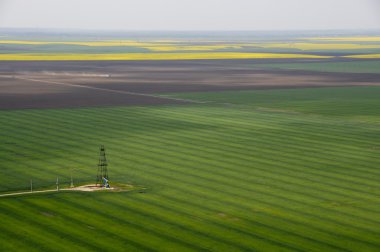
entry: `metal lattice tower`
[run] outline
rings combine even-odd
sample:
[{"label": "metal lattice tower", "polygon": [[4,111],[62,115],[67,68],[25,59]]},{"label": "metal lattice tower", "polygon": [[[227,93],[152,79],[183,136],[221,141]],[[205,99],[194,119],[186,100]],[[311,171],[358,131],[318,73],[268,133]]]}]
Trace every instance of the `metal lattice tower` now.
[{"label": "metal lattice tower", "polygon": [[101,145],[100,148],[100,153],[98,165],[98,169],[97,176],[96,185],[100,184],[101,186],[103,177],[107,179],[107,180],[109,179],[108,175],[107,162],[106,158],[105,149],[104,145]]}]

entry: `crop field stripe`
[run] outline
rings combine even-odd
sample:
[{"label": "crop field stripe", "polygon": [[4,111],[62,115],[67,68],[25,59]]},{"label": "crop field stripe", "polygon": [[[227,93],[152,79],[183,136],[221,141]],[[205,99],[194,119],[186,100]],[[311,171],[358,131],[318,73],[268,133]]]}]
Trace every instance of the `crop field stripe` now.
[{"label": "crop field stripe", "polygon": [[[118,222],[128,222],[128,225],[143,225],[146,232],[152,233],[154,235],[163,239],[168,239],[178,243],[183,243],[197,251],[201,249],[206,249],[197,246],[193,243],[203,237],[210,237],[209,234],[202,233],[192,229],[189,229],[181,225],[179,225],[178,220],[174,222],[160,218],[153,217],[148,215],[150,214],[145,212],[145,207],[149,206],[144,204],[144,208],[136,210],[134,208],[137,206],[130,206],[129,204],[127,209],[120,208],[120,205],[116,203],[114,199],[110,201],[104,198],[104,203],[111,206],[116,211],[121,211],[125,214],[115,217]],[[192,240],[190,245],[189,242],[176,238],[186,229],[191,232]],[[212,237],[218,245],[227,244],[227,248],[231,249],[232,247],[228,247],[229,241],[216,237]],[[170,237],[163,232],[167,229],[174,231],[175,237]],[[83,202],[74,202],[70,199],[70,203],[74,205],[78,204],[78,206],[83,207]],[[247,250],[251,249],[243,246],[237,246],[237,244],[232,244],[235,248],[237,247],[243,250]],[[122,217],[127,215],[129,220],[125,220],[127,219]],[[91,206],[87,205],[88,209],[92,209]],[[194,234],[201,235],[200,238]],[[178,227],[173,230],[173,226]],[[165,228],[162,230],[157,230],[160,228]],[[228,232],[228,230],[223,230],[223,232]],[[209,232],[208,230],[204,230],[204,232]],[[139,222],[135,221],[139,219]]]},{"label": "crop field stripe", "polygon": [[[110,236],[117,236],[119,241],[123,241],[122,246],[126,244],[132,245],[141,250],[152,250],[156,242],[158,245],[160,239],[165,239],[164,235],[160,234],[155,230],[147,230],[147,227],[138,226],[134,223],[130,222],[127,223],[122,221],[119,216],[112,215],[107,212],[105,212],[98,208],[94,208],[93,205],[97,203],[92,201],[86,205],[81,199],[81,204],[77,204],[74,200],[66,201],[64,198],[59,203],[55,202],[55,204],[46,206],[46,201],[43,205],[39,204],[32,204],[34,208],[39,209],[43,211],[48,210],[48,211],[58,207],[65,208],[69,204],[71,209],[62,211],[68,223],[79,223],[83,222],[82,216],[74,214],[76,210],[82,209],[83,210],[89,212],[89,218],[96,229],[100,229],[103,234],[107,234]],[[112,221],[116,220],[117,225],[108,226],[105,230],[104,224],[112,220]],[[111,243],[111,241],[107,242],[106,240],[101,239],[97,241],[100,242],[99,247],[103,244]],[[144,236],[149,235],[148,241],[145,241],[146,237],[142,239],[138,237],[144,232]],[[126,234],[130,234],[135,232],[133,239],[128,239]],[[192,244],[185,244],[191,248]],[[186,249],[186,247],[182,247],[182,249]]]},{"label": "crop field stripe", "polygon": [[[268,218],[272,219],[271,222],[254,219],[247,219],[243,216],[235,216],[231,224],[236,228],[246,230],[246,232],[255,232],[260,227],[271,227],[280,223],[285,223],[290,226],[291,233],[280,229],[276,232],[282,235],[285,233],[290,234],[294,232],[298,227],[298,231],[302,231],[303,235],[296,235],[304,239],[309,239],[311,241],[317,241],[313,239],[318,236],[325,236],[326,241],[325,245],[331,249],[336,246],[330,244],[336,243],[336,240],[332,239],[332,235],[335,236],[335,233],[323,230],[319,231],[317,227],[313,226],[309,227],[304,226],[300,228],[297,225],[301,221],[299,220],[284,219],[279,217],[275,217],[261,213],[257,211],[255,214],[259,215],[261,218],[264,214],[266,219]],[[191,203],[191,211],[189,211],[189,205],[187,201],[186,203],[186,198],[180,195],[174,198],[168,195],[168,196],[164,198],[170,202],[170,209],[164,209],[170,211],[174,211],[178,213],[185,212],[183,213],[191,216],[194,211],[200,211],[205,210],[204,205],[198,205],[194,203]],[[163,208],[160,204],[161,199],[157,199],[154,201],[149,201],[149,204],[154,204],[158,207]],[[221,209],[213,208],[207,208],[205,209],[211,212],[216,213]],[[215,213],[214,221],[220,224],[218,225],[223,225],[220,219],[218,219]],[[239,220],[242,220],[248,221],[249,225],[243,225],[239,224]],[[268,232],[271,233],[269,236],[273,235],[272,229]],[[311,232],[310,236],[307,238],[306,234],[310,233]],[[342,236],[339,238],[347,239],[347,237]],[[209,215],[205,215],[205,218],[209,217]],[[218,202],[215,202],[215,205],[218,205]],[[291,240],[291,237],[286,238]]]},{"label": "crop field stripe", "polygon": [[[251,247],[252,249],[252,245],[261,241],[265,241],[275,246],[275,245],[279,246],[276,248],[288,248],[294,251],[295,250],[299,250],[295,247],[292,247],[283,242],[281,242],[276,239],[271,239],[268,237],[254,234],[235,229],[234,228],[230,226],[231,227],[223,227],[225,228],[220,230],[220,232],[224,235],[219,239],[223,239],[223,241],[221,240],[217,242],[227,242],[229,241],[225,239],[229,236],[234,234],[233,233],[229,234],[230,231],[233,231],[238,232],[241,245],[245,244],[250,243],[250,245],[246,245],[246,250],[250,250]],[[136,212],[142,211],[145,205],[144,203],[140,208],[138,206],[142,203],[134,201],[133,200],[134,205],[129,205],[129,209],[137,208]],[[155,208],[155,206],[151,204],[150,205],[151,209],[155,209],[154,213],[158,213],[163,210],[159,208]],[[213,230],[217,229],[216,228],[215,226],[219,226],[220,225],[213,224]],[[158,217],[161,218],[165,218],[169,219],[167,218],[173,215],[168,215],[165,217]],[[114,200],[109,204],[116,204]],[[256,244],[258,250],[261,247]],[[164,209],[166,213],[168,209]],[[203,232],[207,232],[206,228]],[[227,236],[224,240],[223,236]],[[168,220],[164,221],[168,222]],[[176,213],[171,213],[174,214]],[[207,223],[210,224],[212,223]]]},{"label": "crop field stripe", "polygon": [[[185,136],[185,138],[186,138],[186,137]],[[192,136],[192,138],[193,138],[193,137]],[[139,138],[139,140],[140,140],[140,139]]]},{"label": "crop field stripe", "polygon": [[[115,168],[112,172],[112,178],[140,181],[152,188],[152,193],[102,194],[91,196],[89,201],[83,201],[82,194],[66,193],[52,194],[51,201],[39,201],[37,196],[28,196],[20,202],[10,200],[0,201],[0,209],[10,209],[2,218],[9,222],[8,214],[17,220],[28,213],[37,218],[23,219],[27,224],[26,229],[41,233],[44,227],[55,232],[57,225],[51,226],[55,218],[59,218],[59,223],[76,223],[80,226],[71,234],[85,237],[87,232],[94,233],[86,225],[101,229],[104,221],[108,221],[115,226],[103,232],[112,250],[128,244],[132,250],[155,250],[160,243],[182,250],[252,250],[264,248],[271,250],[284,249],[294,251],[310,251],[375,250],[379,247],[380,223],[376,217],[379,213],[377,196],[379,190],[377,149],[369,149],[377,143],[375,124],[332,118],[327,116],[297,115],[241,110],[237,108],[220,108],[216,105],[196,105],[198,106],[61,110],[1,112],[0,117],[4,123],[1,127],[8,137],[3,138],[16,144],[19,155],[1,156],[9,166],[18,159],[15,169],[22,173],[14,179],[14,183],[32,175],[54,179],[56,175],[68,177],[67,166],[79,167],[77,175],[80,180],[92,174],[86,167],[93,162],[95,172],[97,145],[103,142],[109,149],[110,165]],[[1,148],[3,153],[13,153],[13,145],[7,144]],[[52,217],[44,216],[39,213],[56,212],[58,207],[59,215]],[[49,221],[37,227],[33,226],[37,220]],[[341,207],[330,204],[335,202],[349,202]],[[70,235],[63,239],[79,245]],[[65,236],[73,224],[60,231]],[[362,130],[367,126],[375,128],[373,132]],[[41,185],[48,186],[50,182],[42,178]],[[84,211],[90,220],[80,218]],[[57,234],[49,239],[56,240],[61,239]],[[15,125],[20,125],[22,129],[15,131]],[[93,244],[101,246],[95,237]],[[84,248],[91,248],[89,244],[83,243]],[[11,202],[16,202],[17,206],[11,207]],[[192,134],[185,134],[190,127]],[[17,184],[8,185],[17,189]],[[102,125],[108,125],[102,132]],[[0,240],[7,237],[0,235]]]},{"label": "crop field stripe", "polygon": [[[191,146],[187,147],[189,146],[186,146],[187,149],[186,150],[192,149],[191,148]],[[146,138],[147,135],[146,135],[142,138]],[[154,140],[156,139],[151,139]],[[197,156],[200,157],[202,156]],[[137,142],[136,144],[138,144]],[[201,153],[200,155],[202,155]],[[217,162],[216,160],[215,162]],[[140,140],[140,139],[139,138],[139,140]],[[170,142],[169,141],[169,143],[170,143]],[[205,151],[206,151],[206,150],[205,149]],[[169,155],[170,155],[170,154],[169,153]],[[206,157],[205,156],[205,158],[206,158]]]},{"label": "crop field stripe", "polygon": [[[272,233],[268,236],[265,232],[265,230],[269,227],[264,224],[257,222],[252,221],[248,227],[247,225],[244,229],[243,227],[239,225],[235,225],[241,229],[239,230],[243,230],[249,235],[251,231],[252,230],[249,230],[245,231],[247,228],[250,229],[254,226],[256,232],[260,232],[260,230],[263,230],[265,238],[261,238],[263,239],[267,239],[272,236],[277,237],[275,240],[282,240],[281,242],[287,244],[285,243],[289,243],[289,237],[285,238],[283,237],[284,233],[288,233],[283,231],[280,229],[274,229],[274,231],[272,225],[270,228]],[[161,211],[159,210],[163,208],[161,205],[157,204],[159,202],[153,203],[151,200],[148,204],[153,205],[158,208],[155,211],[156,213]],[[177,214],[180,213],[186,214],[191,216],[191,212],[184,212],[184,207],[180,210],[176,211]],[[134,201],[137,199],[132,199],[133,203],[134,204],[129,207],[135,207],[139,205],[139,202]],[[299,238],[303,239],[307,239],[304,236],[292,233],[294,234],[291,235],[299,236]],[[171,214],[175,214],[175,213],[172,209],[168,209],[166,208],[163,210],[174,212]],[[294,247],[297,244],[297,239],[295,239],[296,241],[292,242]],[[316,241],[312,239],[308,239],[310,243],[312,243]],[[177,201],[175,201],[175,206],[180,206]],[[213,222],[217,225],[224,225],[217,222]],[[234,224],[228,228],[233,229]],[[199,212],[202,209],[198,209]],[[294,236],[293,239],[295,238]],[[300,241],[299,239],[298,242]]]},{"label": "crop field stripe", "polygon": [[[42,243],[45,239],[52,239],[52,236],[50,234],[46,235],[41,235],[42,232],[35,231],[36,227],[31,225],[28,223],[24,223],[18,219],[11,215],[7,215],[0,213],[1,220],[2,218],[1,224],[10,227],[6,232],[1,232],[0,236],[4,241],[0,243],[2,247],[3,246],[8,247],[12,249],[18,250],[24,248],[29,248],[25,251],[39,251],[44,247]],[[13,230],[14,225],[20,228],[17,230]],[[18,241],[22,240],[25,242],[21,243]],[[59,244],[57,247],[60,248]],[[49,241],[46,243],[49,244]],[[75,244],[72,246],[75,247]]]},{"label": "crop field stripe", "polygon": [[[22,229],[27,230],[28,236],[25,237],[25,241],[33,247],[36,247],[40,249],[43,249],[48,247],[53,248],[58,248],[65,249],[59,244],[54,244],[57,239],[59,239],[59,236],[67,236],[61,231],[56,232],[52,232],[51,233],[52,229],[48,227],[43,223],[40,223],[34,219],[29,218],[25,216],[25,211],[23,214],[19,214],[20,208],[17,208],[15,212],[10,213],[3,217],[4,219],[9,220],[11,224],[9,226],[11,231],[12,229],[11,227],[15,226],[22,227]],[[85,244],[79,245],[75,242],[71,243],[66,244],[78,250],[83,252],[84,248],[90,249]],[[12,205],[9,209],[15,209]],[[21,238],[24,239],[24,237]]]},{"label": "crop field stripe", "polygon": [[64,222],[63,220],[59,220],[66,224],[62,228],[58,229],[52,226],[47,225],[42,214],[38,216],[39,215],[34,215],[32,220],[30,217],[30,213],[39,209],[30,208],[30,205],[25,205],[21,208],[18,208],[7,203],[8,210],[12,210],[12,214],[25,221],[31,223],[36,226],[40,228],[41,230],[45,230],[52,234],[60,236],[65,236],[72,240],[75,245],[79,243],[81,247],[85,247],[88,249],[95,249],[102,244],[94,238],[88,238],[82,237],[80,230],[76,227],[75,223],[69,222]]},{"label": "crop field stripe", "polygon": [[[264,210],[266,206],[273,210],[273,205],[263,204],[259,199],[257,209],[250,219],[245,216],[234,215],[234,220],[243,220],[249,222],[248,226],[241,227],[241,225],[236,224],[240,228],[244,228],[248,232],[256,230],[257,226],[263,223],[269,227],[273,226],[279,226],[279,224],[286,224],[293,233],[295,230],[302,231],[304,237],[309,237],[310,240],[318,237],[323,240],[326,240],[325,245],[333,247],[337,242],[336,238],[331,238],[339,236],[339,241],[342,241],[343,246],[339,246],[350,248],[348,243],[355,241],[363,242],[355,238],[348,238],[355,235],[356,229],[352,229],[354,234],[336,234],[333,230],[338,230],[343,233],[347,232],[347,227],[337,225],[333,223],[329,223],[329,226],[322,228],[312,222],[310,225],[300,227],[298,224],[309,222],[313,217],[305,219],[303,218],[299,218],[300,215],[296,213],[293,214],[287,213],[288,218],[284,218],[279,216],[277,217],[259,210],[261,206]],[[177,211],[181,204],[185,204],[182,210],[185,209],[189,209],[188,202],[185,200],[190,198],[179,195],[174,196],[172,195],[168,195],[164,199],[172,202],[171,207]],[[205,210],[204,204],[191,203],[192,209],[196,208]],[[212,207],[206,207],[210,212],[217,213],[220,208]],[[216,200],[207,199],[215,205],[217,206],[220,202]],[[156,200],[156,204],[159,204],[160,200]],[[197,197],[190,197],[191,199],[195,199]],[[266,220],[271,218],[271,221]],[[319,218],[313,218],[317,220]],[[261,217],[265,216],[265,218]]]},{"label": "crop field stripe", "polygon": [[[107,237],[100,239],[93,234],[93,238],[87,238],[85,234],[91,231],[88,227],[84,226],[82,227],[88,230],[82,230],[82,228],[78,228],[77,224],[80,224],[80,220],[76,220],[74,223],[69,221],[75,213],[75,209],[72,209],[69,215],[64,215],[60,221],[64,223],[65,229],[61,230],[51,230],[50,226],[46,224],[38,224],[37,220],[34,220],[35,218],[42,219],[40,216],[33,214],[33,221],[29,219],[25,219],[28,223],[32,222],[34,226],[38,226],[42,229],[37,233],[41,233],[45,230],[49,230],[51,234],[56,234],[62,236],[68,237],[70,241],[73,241],[73,247],[79,246],[78,247],[85,251],[88,249],[97,250],[105,244],[109,244],[111,245],[115,243],[112,239],[108,241]],[[31,208],[29,204],[22,207],[24,215],[26,210],[29,210],[29,214],[38,210],[45,210],[41,208]],[[134,248],[140,249],[149,250],[149,248],[142,245],[138,245]],[[92,223],[98,221],[99,217],[95,219],[91,219]],[[104,234],[110,233],[106,230],[100,231]],[[128,245],[132,244],[135,245],[133,241],[128,241]],[[17,209],[15,213],[16,214],[21,209]],[[42,223],[46,223],[46,219],[42,221]],[[103,220],[103,226],[106,220]],[[58,209],[55,207],[51,210]],[[21,212],[19,216],[23,216]],[[116,234],[112,234],[112,238]],[[96,236],[100,236],[97,233]],[[63,208],[64,210],[67,206]],[[63,248],[60,249],[63,250]]]},{"label": "crop field stripe", "polygon": [[[327,210],[329,209],[324,209],[320,207],[315,207],[315,205],[309,203],[305,203],[301,201],[289,198],[285,198],[274,194],[267,194],[266,190],[256,188],[257,192],[257,198],[264,195],[269,196],[278,201],[282,200],[287,201],[292,201],[293,204],[297,204],[305,206],[310,206],[311,208],[316,208],[322,212],[326,211],[331,212]],[[233,191],[227,191],[227,187],[225,192],[221,195],[229,195],[237,199],[248,200],[252,200],[252,196],[256,193],[253,191],[250,195],[251,197],[247,196],[249,192],[245,192],[246,195],[241,195],[244,193],[237,189]],[[210,180],[208,186],[201,186],[197,183],[191,184],[188,186],[193,187],[198,187],[212,191],[215,195],[217,192],[222,193],[221,189],[215,189],[218,187],[213,185]],[[374,223],[370,221],[372,220],[368,220],[367,224],[363,225],[362,229],[365,230],[369,228]],[[353,218],[347,214],[342,215],[337,212],[336,216],[340,216],[340,220],[342,217],[346,217]],[[179,176],[166,176],[162,175],[161,177],[174,180],[173,179]],[[185,181],[181,179],[187,177],[182,175],[180,179],[176,179],[182,183]],[[341,223],[347,225],[352,225],[349,223]],[[359,218],[364,222],[363,217]],[[330,215],[334,215],[332,210]],[[330,222],[334,219],[329,219]],[[227,202],[230,204],[233,202]]]},{"label": "crop field stripe", "polygon": [[295,146],[295,148],[296,148],[296,147]]},{"label": "crop field stripe", "polygon": [[[259,119],[259,121],[257,121],[254,117],[255,123],[253,124],[251,122],[235,121],[231,119],[215,119],[215,122],[226,123],[226,125],[231,124],[239,126],[238,128],[241,129],[247,128],[249,129],[252,125],[257,126],[259,126],[264,129],[277,129],[278,127],[271,126],[270,122],[272,121],[273,123],[273,120],[267,119],[268,121],[264,120],[261,124]],[[363,139],[359,140],[346,135],[340,136],[321,134],[323,133],[316,133],[313,131],[304,136],[308,136],[307,140],[311,140],[310,136],[314,136],[319,138],[322,137],[325,139],[338,140],[347,140],[347,139],[351,142],[364,143],[364,142],[368,143],[368,141],[364,141]],[[211,119],[209,119],[209,115],[205,114],[200,116],[194,117],[195,118],[200,118],[200,121],[206,121]],[[167,112],[166,114],[170,113],[170,114],[178,116],[181,116],[181,113],[171,112]],[[295,130],[287,129],[286,133],[296,133],[297,131]],[[189,114],[187,118],[191,118],[195,114]],[[276,119],[276,125],[278,125],[278,121]],[[316,128],[316,129],[321,130],[321,128],[317,127]],[[276,116],[272,116],[272,117],[277,119]],[[296,121],[298,117],[294,117]],[[313,125],[310,125],[311,128],[313,128]],[[348,149],[351,146],[347,146]],[[249,115],[249,113],[246,114]],[[281,117],[284,118],[284,116]],[[320,142],[322,141],[317,141]]]},{"label": "crop field stripe", "polygon": [[[0,242],[1,242],[0,246],[0,250],[3,251],[25,251],[36,252],[40,251],[36,247],[36,245],[31,242],[28,244],[20,244],[19,241],[23,238],[22,236],[18,236],[18,232],[12,232],[10,229],[9,232],[1,232],[0,235]],[[11,222],[10,224],[8,219],[7,221],[2,224],[5,225],[13,225]]]},{"label": "crop field stripe", "polygon": [[[49,208],[44,210],[51,210],[61,205],[62,209],[68,205],[73,208],[73,210],[67,211],[67,213],[71,219],[72,215],[70,211],[75,211],[74,209],[79,209],[85,208],[87,210],[91,209],[91,212],[96,215],[92,220],[99,219],[98,215],[104,216],[104,219],[100,221],[96,227],[101,228],[104,223],[110,220],[115,220],[119,223],[125,223],[129,227],[133,226],[141,229],[141,227],[137,226],[136,220],[138,220],[143,223],[147,221],[140,217],[147,217],[143,210],[141,211],[131,212],[131,209],[121,209],[115,208],[115,204],[112,202],[108,202],[107,205],[114,206],[111,208],[115,211],[122,211],[124,215],[115,216],[103,211],[101,213],[99,209],[93,209],[94,202],[89,203],[85,205],[81,199],[77,202],[71,199],[67,203],[64,199],[56,205],[56,203]],[[204,248],[197,247],[193,244],[189,244],[186,242],[179,240],[174,237],[171,238],[164,235],[164,233],[156,233],[160,231],[156,229],[169,224],[168,222],[163,222],[159,219],[150,219],[149,223],[145,223],[144,228],[144,232],[152,233],[155,237],[161,237],[161,239],[169,239],[174,241],[172,242],[183,243],[193,249],[198,251],[204,249]],[[129,218],[133,217],[133,223],[127,220],[121,216],[128,216]],[[75,222],[81,221],[79,216],[78,219],[72,220]],[[222,243],[224,242],[218,239],[217,243]],[[176,235],[179,234],[177,232],[181,232],[181,230],[177,230]],[[142,245],[146,242],[141,241]],[[158,224],[161,226],[154,226]],[[155,223],[158,221],[160,223]]]},{"label": "crop field stripe", "polygon": [[[224,169],[222,170],[227,172],[222,174],[223,176],[227,175],[232,178],[236,178],[241,180],[241,182],[250,181],[245,177],[248,175],[247,172],[235,170],[231,170],[227,167],[225,167],[226,162],[221,162],[217,165],[209,163],[210,169],[216,168],[214,172],[213,170],[213,174],[218,175],[217,167]],[[286,179],[287,176],[284,175],[284,179],[278,180],[272,177],[270,172],[269,175],[265,177],[266,170],[260,170],[260,174],[252,174],[257,178],[274,179],[274,182],[288,182],[293,187],[297,187],[294,189],[300,189],[299,186],[302,186],[303,189],[307,191],[307,185],[300,183],[295,183],[294,181],[296,177],[289,177],[289,179]],[[354,191],[346,194],[342,194],[342,190],[336,192],[336,191],[331,194],[332,192],[326,189],[319,189],[318,192],[324,192],[328,194],[330,198],[334,198],[334,195],[339,196],[351,196],[351,198],[358,200],[365,198],[365,196],[361,197],[363,194],[354,193],[359,195],[356,198],[352,195]],[[137,156],[142,154],[144,150],[143,148],[136,148],[138,145],[138,143],[131,143],[134,144],[134,150],[130,154]],[[170,155],[163,151],[162,154],[157,154],[149,158],[159,162],[159,157],[162,157],[162,155],[166,155],[170,157]],[[192,161],[186,158],[190,154],[181,155],[181,152],[176,159],[184,161]],[[193,161],[194,166],[196,167],[197,163],[202,165],[202,162],[198,161]],[[193,168],[201,174],[203,172],[196,168]],[[245,168],[242,164],[240,167]],[[337,189],[338,188],[332,188],[332,190]],[[316,189],[315,187],[310,189]],[[303,192],[304,195],[307,192]],[[136,150],[141,150],[137,152]],[[181,169],[180,167],[176,169]]]},{"label": "crop field stripe", "polygon": [[356,150],[357,150],[357,149],[356,148]]}]

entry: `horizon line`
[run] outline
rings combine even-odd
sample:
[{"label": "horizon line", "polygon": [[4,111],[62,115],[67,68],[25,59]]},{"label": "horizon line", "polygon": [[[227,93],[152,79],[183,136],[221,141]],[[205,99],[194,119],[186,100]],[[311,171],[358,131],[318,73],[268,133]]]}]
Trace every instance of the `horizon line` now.
[{"label": "horizon line", "polygon": [[366,29],[358,28],[343,28],[321,29],[278,29],[280,30],[272,29],[251,29],[231,30],[209,29],[193,30],[187,29],[183,30],[171,29],[153,30],[147,29],[132,29],[128,30],[116,29],[100,29],[78,28],[55,28],[49,27],[51,28],[25,27],[0,27],[0,30],[19,30],[42,31],[48,31],[52,32],[57,31],[64,31],[81,32],[85,31],[90,32],[147,32],[181,32],[185,33],[196,32],[227,32],[231,33],[236,32],[325,32],[371,32],[380,32],[380,28],[370,28]]}]

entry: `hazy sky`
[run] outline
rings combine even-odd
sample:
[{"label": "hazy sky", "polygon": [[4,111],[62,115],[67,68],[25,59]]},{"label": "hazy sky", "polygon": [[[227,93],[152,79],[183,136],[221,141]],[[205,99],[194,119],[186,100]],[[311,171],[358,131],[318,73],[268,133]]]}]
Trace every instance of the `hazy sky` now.
[{"label": "hazy sky", "polygon": [[380,0],[0,0],[0,27],[51,28],[55,28],[111,30],[284,30],[307,29],[380,29]]}]

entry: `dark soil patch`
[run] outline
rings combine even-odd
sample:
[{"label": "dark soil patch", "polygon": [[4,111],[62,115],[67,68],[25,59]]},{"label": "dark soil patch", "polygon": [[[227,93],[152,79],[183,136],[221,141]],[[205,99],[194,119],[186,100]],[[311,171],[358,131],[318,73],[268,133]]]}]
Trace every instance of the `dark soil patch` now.
[{"label": "dark soil patch", "polygon": [[[124,93],[115,93],[97,89],[103,89],[144,94],[159,94],[172,93],[264,89],[319,87],[354,86],[363,85],[380,85],[380,74],[325,73],[291,70],[264,70],[252,69],[252,64],[259,60],[195,60],[193,61],[88,61],[80,62],[76,61],[38,62],[0,62],[0,109],[49,108],[68,108],[101,106],[181,104],[185,102],[162,98]],[[288,62],[291,60],[261,60],[260,63]],[[299,62],[312,61],[318,62],[322,60],[295,60],[290,62]],[[56,85],[52,82],[68,83],[68,85]],[[42,82],[31,81],[19,78],[39,80]]]}]

